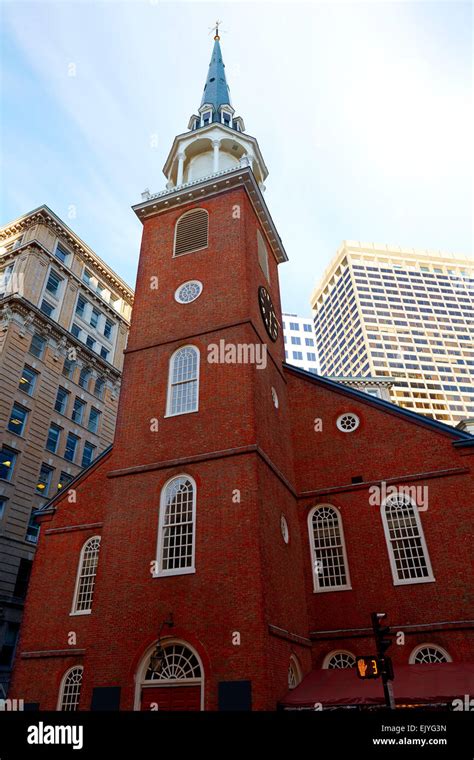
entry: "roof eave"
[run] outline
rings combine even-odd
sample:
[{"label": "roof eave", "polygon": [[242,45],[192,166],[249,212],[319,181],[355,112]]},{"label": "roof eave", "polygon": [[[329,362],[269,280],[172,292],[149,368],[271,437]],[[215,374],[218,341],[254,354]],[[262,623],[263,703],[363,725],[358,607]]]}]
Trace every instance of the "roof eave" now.
[{"label": "roof eave", "polygon": [[334,381],[320,375],[316,375],[308,372],[293,365],[283,362],[283,367],[288,370],[316,384],[322,385],[332,390],[355,398],[370,406],[375,406],[384,409],[388,412],[396,414],[415,423],[432,429],[456,439],[452,444],[460,446],[463,444],[471,446],[474,442],[474,437],[469,434],[436,420],[424,416],[382,399],[370,395],[346,385]]},{"label": "roof eave", "polygon": [[278,263],[288,262],[288,257],[254,175],[250,167],[240,167],[236,169],[224,170],[206,177],[157,194],[149,199],[131,207],[142,222],[147,216],[151,216],[182,204],[208,197],[224,190],[228,190],[239,186],[244,186],[251,202],[265,232],[270,247]]}]

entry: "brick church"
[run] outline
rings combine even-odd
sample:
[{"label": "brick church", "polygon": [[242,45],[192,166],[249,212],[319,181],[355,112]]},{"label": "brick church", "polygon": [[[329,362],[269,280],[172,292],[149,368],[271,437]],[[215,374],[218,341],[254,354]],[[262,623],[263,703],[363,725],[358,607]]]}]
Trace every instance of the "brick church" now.
[{"label": "brick church", "polygon": [[288,259],[264,198],[267,169],[258,144],[232,106],[217,32],[201,104],[185,131],[175,138],[165,165],[166,189],[153,195],[147,191],[133,210],[144,225],[131,330],[125,360],[115,442],[37,515],[42,528],[28,593],[10,696],[41,710],[254,710],[382,704],[382,684],[358,680],[354,666],[356,656],[374,651],[370,613],[385,612],[395,637],[390,650],[395,670],[394,693],[397,704],[449,704],[472,688],[474,611],[471,587],[473,436],[286,363],[277,265]]}]

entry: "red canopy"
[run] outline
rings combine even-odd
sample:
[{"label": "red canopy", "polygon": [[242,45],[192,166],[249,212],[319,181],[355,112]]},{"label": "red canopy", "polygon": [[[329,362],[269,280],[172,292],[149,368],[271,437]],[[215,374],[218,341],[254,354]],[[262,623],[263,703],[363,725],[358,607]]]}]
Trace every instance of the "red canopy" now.
[{"label": "red canopy", "polygon": [[[438,703],[449,702],[457,698],[464,700],[464,695],[474,695],[474,663],[438,663],[432,664],[394,666],[396,679],[392,682],[396,704]],[[315,703],[320,703],[325,706],[366,705],[385,704],[381,679],[363,680],[358,677],[355,668],[346,669],[320,669],[310,672],[296,688],[289,691],[281,702],[284,707],[295,708],[314,707]]]}]

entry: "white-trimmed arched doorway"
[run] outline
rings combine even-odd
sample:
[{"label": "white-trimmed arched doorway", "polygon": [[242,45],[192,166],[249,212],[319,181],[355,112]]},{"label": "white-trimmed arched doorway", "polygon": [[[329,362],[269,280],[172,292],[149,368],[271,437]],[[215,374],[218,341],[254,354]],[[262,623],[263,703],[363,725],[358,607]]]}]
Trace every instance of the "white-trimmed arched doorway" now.
[{"label": "white-trimmed arched doorway", "polygon": [[136,677],[135,704],[135,710],[184,711],[199,711],[204,709],[204,671],[201,660],[196,650],[185,641],[169,638],[161,641],[164,657],[162,668],[158,674],[151,672],[150,664],[150,658],[156,647],[156,642],[148,648],[138,667]]}]

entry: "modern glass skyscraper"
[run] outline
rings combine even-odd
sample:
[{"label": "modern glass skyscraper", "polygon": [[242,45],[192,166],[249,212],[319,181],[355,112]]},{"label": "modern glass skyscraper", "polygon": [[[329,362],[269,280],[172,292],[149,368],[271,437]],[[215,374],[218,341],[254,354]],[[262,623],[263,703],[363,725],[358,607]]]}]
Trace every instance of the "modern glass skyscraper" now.
[{"label": "modern glass skyscraper", "polygon": [[314,374],[318,374],[319,370],[315,344],[314,326],[311,318],[307,318],[283,312],[283,329],[285,348],[285,360],[290,363]]},{"label": "modern glass skyscraper", "polygon": [[474,267],[471,259],[457,257],[451,254],[344,241],[311,297],[321,374],[326,375],[376,375],[389,376],[395,380],[391,393],[392,401],[403,407],[454,425],[465,418],[474,416],[474,350],[472,338],[474,319]]}]

